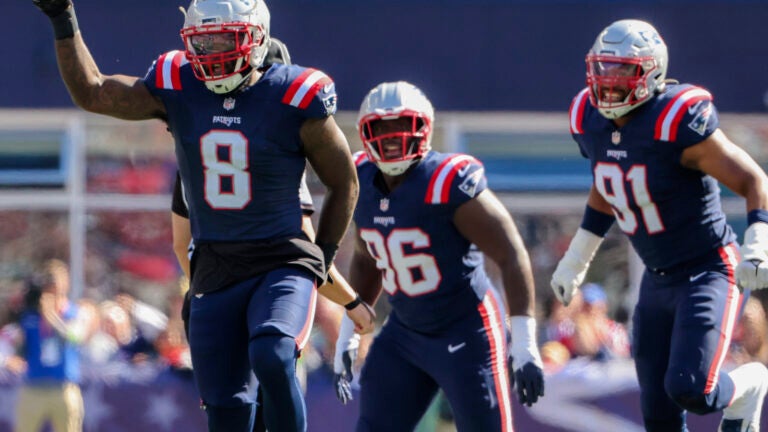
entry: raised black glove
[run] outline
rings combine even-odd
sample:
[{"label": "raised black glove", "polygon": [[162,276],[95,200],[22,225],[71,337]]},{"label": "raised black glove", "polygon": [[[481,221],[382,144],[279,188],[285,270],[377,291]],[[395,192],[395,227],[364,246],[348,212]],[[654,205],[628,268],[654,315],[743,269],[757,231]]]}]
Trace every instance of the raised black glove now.
[{"label": "raised black glove", "polygon": [[55,17],[59,15],[72,5],[72,0],[32,0],[32,3],[39,9],[49,17],[51,18]]}]

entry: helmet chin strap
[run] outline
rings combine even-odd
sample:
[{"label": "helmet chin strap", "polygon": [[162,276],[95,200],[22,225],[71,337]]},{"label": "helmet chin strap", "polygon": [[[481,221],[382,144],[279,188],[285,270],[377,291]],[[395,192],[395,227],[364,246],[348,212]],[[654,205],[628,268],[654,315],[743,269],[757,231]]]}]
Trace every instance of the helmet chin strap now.
[{"label": "helmet chin strap", "polygon": [[254,70],[255,69],[251,66],[246,74],[239,73],[222,79],[210,81],[206,81],[205,84],[208,89],[218,94],[227,94],[242,88],[249,80]]},{"label": "helmet chin strap", "polygon": [[376,164],[380,171],[390,176],[396,176],[400,175],[404,173],[413,165],[418,162],[422,158],[414,158],[406,160],[394,162],[390,162],[376,161]]}]

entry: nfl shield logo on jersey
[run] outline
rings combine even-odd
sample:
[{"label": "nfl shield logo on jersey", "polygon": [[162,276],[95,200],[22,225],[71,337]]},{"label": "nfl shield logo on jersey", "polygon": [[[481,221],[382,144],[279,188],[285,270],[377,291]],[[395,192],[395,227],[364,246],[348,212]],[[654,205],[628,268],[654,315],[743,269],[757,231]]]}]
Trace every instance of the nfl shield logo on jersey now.
[{"label": "nfl shield logo on jersey", "polygon": [[228,111],[234,109],[235,105],[235,99],[230,97],[228,97],[224,100],[223,104],[223,108]]},{"label": "nfl shield logo on jersey", "polygon": [[379,207],[382,212],[384,212],[388,211],[389,207],[389,199],[387,198],[382,198],[380,201],[380,207]]},{"label": "nfl shield logo on jersey", "polygon": [[614,131],[611,136],[611,142],[615,145],[616,145],[620,144],[621,140],[621,132],[619,131]]}]

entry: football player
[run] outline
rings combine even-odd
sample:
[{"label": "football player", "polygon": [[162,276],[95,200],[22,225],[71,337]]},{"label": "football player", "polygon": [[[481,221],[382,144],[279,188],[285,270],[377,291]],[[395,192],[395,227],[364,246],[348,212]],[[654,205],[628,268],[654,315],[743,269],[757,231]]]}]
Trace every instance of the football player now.
[{"label": "football player", "polygon": [[[145,77],[101,74],[80,33],[71,0],[32,0],[51,19],[56,42],[55,47],[60,72],[74,102],[87,111],[129,120],[160,119],[166,122],[174,138],[177,160],[190,212],[195,249],[191,262],[191,300],[189,337],[195,377],[211,431],[251,431],[253,404],[246,392],[252,369],[264,393],[265,421],[270,432],[306,430],[305,404],[295,373],[296,359],[310,334],[317,287],[326,277],[339,243],[348,226],[357,197],[358,185],[347,141],[335,122],[336,94],[333,81],[320,70],[292,65],[275,65],[259,71],[269,47],[269,12],[262,0],[193,0],[186,11],[181,34],[185,50],[165,52],[153,63]],[[302,232],[302,215],[297,192],[307,159],[327,189],[315,243]]]},{"label": "football player", "polygon": [[[534,286],[529,257],[512,218],[487,185],[482,164],[470,155],[440,153],[430,149],[434,120],[433,105],[417,87],[403,81],[378,84],[363,100],[357,123],[365,151],[355,155],[361,192],[354,216],[357,237],[348,277],[366,302],[373,304],[384,288],[393,310],[370,349],[361,373],[361,406],[356,431],[412,431],[440,387],[452,406],[459,431],[511,431],[513,423],[511,409],[512,371],[515,376],[520,401],[531,406],[544,392],[542,365],[536,342]],[[357,343],[349,325],[343,325],[337,346],[338,359],[336,369],[337,394],[344,403],[349,397],[352,359]],[[483,253],[500,266],[505,291],[503,296],[494,288],[485,271]],[[507,322],[511,328],[511,370],[509,366]]]},{"label": "football player", "polygon": [[[557,298],[567,305],[583,281],[591,260],[614,220],[630,240],[645,266],[633,319],[633,350],[641,391],[641,402],[646,431],[686,431],[685,411],[701,414],[724,410],[720,431],[758,431],[762,402],[768,388],[768,370],[760,363],[745,364],[728,373],[721,371],[742,300],[750,289],[768,288],[768,179],[760,167],[722,132],[711,94],[704,88],[667,79],[668,56],[666,44],[654,27],[646,22],[628,19],[614,22],[601,32],[586,57],[587,86],[575,96],[570,109],[570,129],[584,158],[589,158],[594,179],[581,224],[552,277],[551,284]],[[736,237],[721,208],[719,182],[746,199],[748,224],[740,257]]]}]

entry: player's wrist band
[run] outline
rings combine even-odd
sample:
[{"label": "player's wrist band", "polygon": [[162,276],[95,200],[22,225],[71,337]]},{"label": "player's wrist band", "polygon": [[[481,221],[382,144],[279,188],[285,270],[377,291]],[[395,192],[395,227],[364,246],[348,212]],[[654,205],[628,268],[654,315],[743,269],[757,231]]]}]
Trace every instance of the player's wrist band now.
[{"label": "player's wrist band", "polygon": [[760,222],[768,223],[768,210],[762,209],[756,209],[748,212],[747,217],[748,225],[752,225],[753,223]]},{"label": "player's wrist band", "polygon": [[343,306],[347,310],[351,310],[355,309],[358,305],[362,304],[363,302],[362,298],[358,294],[354,300]]},{"label": "player's wrist band", "polygon": [[600,237],[604,237],[605,235],[613,224],[615,220],[615,216],[598,211],[587,205],[583,217],[580,227]]},{"label": "player's wrist band", "polygon": [[53,27],[55,39],[57,40],[61,40],[73,37],[74,35],[79,29],[76,16],[74,10],[74,6],[70,5],[62,13],[50,18]]}]

